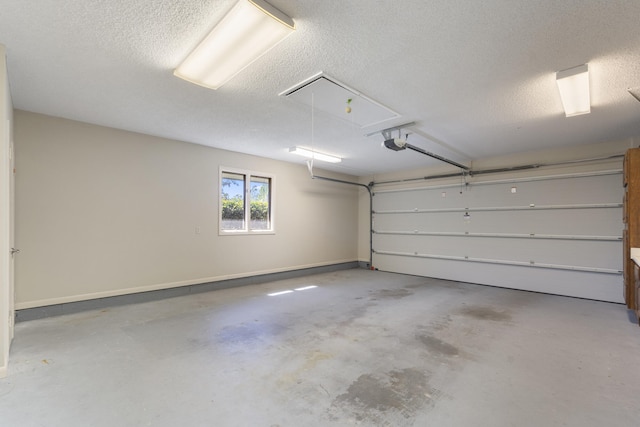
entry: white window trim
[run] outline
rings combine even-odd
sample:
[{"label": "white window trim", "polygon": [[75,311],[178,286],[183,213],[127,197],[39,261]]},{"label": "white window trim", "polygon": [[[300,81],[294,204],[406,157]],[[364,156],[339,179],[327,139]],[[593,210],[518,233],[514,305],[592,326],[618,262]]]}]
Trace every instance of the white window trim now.
[{"label": "white window trim", "polygon": [[[276,193],[275,186],[276,176],[271,173],[262,172],[238,168],[219,166],[218,193],[218,233],[220,236],[241,235],[271,235],[275,234],[275,203]],[[247,180],[245,187],[245,200],[247,201],[245,210],[246,224],[247,229],[241,230],[228,230],[222,229],[222,174],[226,172],[245,175]],[[270,199],[269,203],[270,213],[270,224],[271,226],[269,230],[253,230],[249,229],[250,221],[250,182],[251,176],[269,178],[270,180]]]}]

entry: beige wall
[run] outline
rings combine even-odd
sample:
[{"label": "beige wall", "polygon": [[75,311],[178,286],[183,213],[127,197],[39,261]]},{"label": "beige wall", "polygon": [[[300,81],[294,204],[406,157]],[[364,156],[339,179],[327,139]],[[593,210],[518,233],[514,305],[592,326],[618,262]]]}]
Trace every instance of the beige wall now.
[{"label": "beige wall", "polygon": [[[16,261],[16,308],[24,308],[99,297],[356,260],[369,262],[369,197],[365,189],[310,179],[306,167],[262,158],[20,111],[15,111],[15,135],[17,155],[17,245],[22,251]],[[218,170],[220,165],[276,174],[276,234],[261,236],[217,236]],[[628,147],[640,145],[639,138],[587,146],[542,151],[474,161],[473,168],[478,169],[589,158],[623,153]],[[495,178],[507,178],[539,173],[561,173],[620,165],[617,160],[608,164],[564,166],[539,171],[501,174]],[[452,170],[447,167],[435,167],[376,176],[374,181],[430,175]],[[364,177],[359,182],[368,183],[374,177]],[[195,227],[200,227],[202,234],[195,234]],[[349,181],[354,177],[336,176]],[[337,176],[324,171],[321,175]]]},{"label": "beige wall", "polygon": [[[546,164],[621,155],[629,148],[640,146],[640,137],[623,140],[573,147],[568,147],[531,152],[514,154],[477,160],[472,163],[472,169],[477,170],[498,168],[532,164]],[[533,176],[573,173],[621,168],[622,162],[619,157],[608,161],[603,161],[562,165],[516,172],[509,172],[487,175],[480,175],[476,178],[468,178],[468,182],[518,178]],[[360,183],[376,182],[421,177],[456,172],[457,170],[447,165],[437,165],[416,170],[405,171],[362,178]],[[363,261],[369,259],[369,201],[365,190],[361,190],[359,200],[359,219],[358,258]],[[393,188],[417,187],[431,185],[442,185],[460,183],[461,177],[447,179],[420,181],[409,183],[378,185],[374,186],[374,191]],[[390,151],[389,156],[397,154]],[[422,154],[414,153],[417,157]]]},{"label": "beige wall", "polygon": [[12,245],[12,207],[11,198],[12,194],[11,165],[12,111],[12,105],[6,66],[6,53],[4,45],[0,45],[0,249],[0,299],[0,378],[6,376],[10,343],[13,336],[13,304],[12,269],[11,256],[8,250]]},{"label": "beige wall", "polygon": [[[17,155],[16,206],[16,240],[22,252],[16,263],[16,308],[25,308],[190,284],[357,260],[358,191],[353,187],[310,179],[306,166],[267,159],[21,111],[15,111],[15,138]],[[218,236],[218,179],[219,165],[275,174],[276,235]]]}]

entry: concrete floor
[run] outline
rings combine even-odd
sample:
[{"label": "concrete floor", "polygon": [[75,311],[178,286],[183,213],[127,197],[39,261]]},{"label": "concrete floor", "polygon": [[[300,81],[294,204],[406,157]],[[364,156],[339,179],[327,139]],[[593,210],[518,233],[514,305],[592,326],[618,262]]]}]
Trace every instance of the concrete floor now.
[{"label": "concrete floor", "polygon": [[[356,269],[286,280],[18,323],[7,378],[0,380],[0,426],[266,426],[494,426],[640,426],[640,328],[629,320],[626,309],[621,305]],[[318,287],[273,297],[267,293],[308,286]]]}]

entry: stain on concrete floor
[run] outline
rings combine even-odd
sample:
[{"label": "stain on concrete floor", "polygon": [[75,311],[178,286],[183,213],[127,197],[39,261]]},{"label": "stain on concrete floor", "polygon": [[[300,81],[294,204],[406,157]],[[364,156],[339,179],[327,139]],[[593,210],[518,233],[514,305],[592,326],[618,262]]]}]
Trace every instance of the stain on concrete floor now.
[{"label": "stain on concrete floor", "polygon": [[414,368],[399,369],[380,374],[375,373],[363,374],[350,385],[345,393],[336,397],[332,403],[331,414],[333,419],[350,419],[361,425],[406,426],[412,425],[418,411],[423,410],[425,406],[433,403],[439,394],[437,390],[431,389],[428,382],[429,377],[424,371]]},{"label": "stain on concrete floor", "polygon": [[397,289],[383,289],[371,292],[372,299],[398,299],[413,295],[413,292],[408,289],[404,288],[399,288]]},{"label": "stain on concrete floor", "polygon": [[256,322],[248,323],[249,322],[236,325],[231,325],[224,328],[220,331],[217,337],[219,342],[225,344],[249,344],[271,336],[279,335],[284,332],[287,328],[283,325],[271,323]]},{"label": "stain on concrete floor", "polygon": [[[304,358],[304,363],[296,368],[297,369],[282,374],[278,380],[279,387],[283,387],[290,386],[294,384],[301,384],[303,375],[307,372],[314,370],[319,363],[334,358],[332,354],[325,353],[319,350],[314,350],[306,354]],[[326,393],[328,394],[328,392],[321,384],[317,385]]]},{"label": "stain on concrete floor", "polygon": [[457,347],[446,342],[440,339],[430,335],[423,334],[416,335],[416,339],[426,346],[427,350],[431,353],[435,355],[446,357],[457,357],[460,355],[460,351]]},{"label": "stain on concrete floor", "polygon": [[486,320],[502,322],[510,322],[512,319],[512,317],[508,310],[498,310],[494,308],[486,306],[465,306],[459,310],[459,314],[467,316],[472,317],[479,320]]},{"label": "stain on concrete floor", "polygon": [[452,319],[451,315],[447,314],[447,315],[439,317],[435,319],[427,326],[420,326],[420,329],[423,329],[433,331],[442,331],[447,329],[451,326]]}]

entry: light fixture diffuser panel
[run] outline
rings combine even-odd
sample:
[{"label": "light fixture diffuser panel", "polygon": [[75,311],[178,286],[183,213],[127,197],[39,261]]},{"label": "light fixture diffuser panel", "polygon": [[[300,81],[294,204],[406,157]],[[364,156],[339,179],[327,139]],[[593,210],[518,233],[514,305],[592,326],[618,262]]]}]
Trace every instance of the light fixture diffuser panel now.
[{"label": "light fixture diffuser panel", "polygon": [[231,9],[205,38],[189,55],[174,72],[176,76],[196,84],[216,90],[276,45],[293,32],[294,24],[292,20],[281,12],[262,0],[239,0],[237,4]]},{"label": "light fixture diffuser panel", "polygon": [[398,118],[399,114],[324,74],[320,73],[279,94],[311,107],[316,111],[323,112],[355,124],[363,128],[392,119]]},{"label": "light fixture diffuser panel", "polygon": [[590,113],[590,102],[589,81],[588,64],[584,64],[577,67],[561,71],[556,73],[556,80],[566,116],[567,117]]},{"label": "light fixture diffuser panel", "polygon": [[296,147],[289,148],[289,152],[295,154],[308,158],[327,162],[332,163],[339,163],[343,160],[340,157],[332,155],[322,153],[309,149],[301,147]]}]

